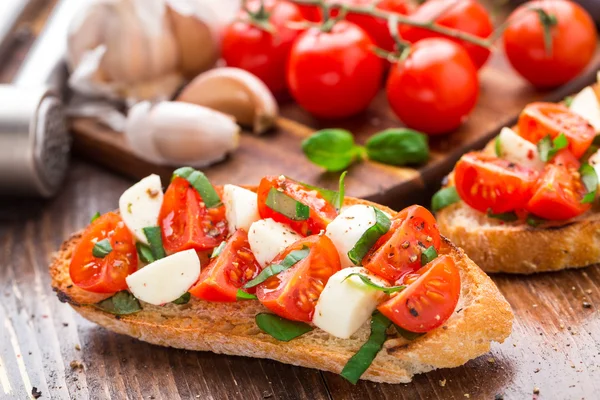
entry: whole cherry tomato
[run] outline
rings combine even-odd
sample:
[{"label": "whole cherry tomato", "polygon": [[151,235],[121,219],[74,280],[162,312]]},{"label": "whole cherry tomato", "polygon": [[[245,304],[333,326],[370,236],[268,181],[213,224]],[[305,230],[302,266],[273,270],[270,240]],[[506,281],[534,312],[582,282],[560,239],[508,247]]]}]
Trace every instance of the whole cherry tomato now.
[{"label": "whole cherry tomato", "polygon": [[414,44],[408,57],[392,67],[386,86],[387,97],[391,107],[398,117],[408,126],[432,135],[446,133],[457,128],[474,108],[478,97],[479,85],[477,70],[464,48],[454,42],[444,38],[428,38]]},{"label": "whole cherry tomato", "polygon": [[[564,0],[529,1],[515,10],[509,18],[510,24],[503,34],[505,52],[509,61],[516,70],[536,87],[545,88],[559,86],[575,77],[588,65],[594,54],[597,42],[597,33],[592,18],[582,7],[573,2]],[[539,12],[533,9],[543,9],[552,20],[549,27],[553,46],[547,52],[545,38],[544,29]]]},{"label": "whole cherry tomato", "polygon": [[[232,23],[226,28],[223,35],[222,50],[222,55],[228,66],[240,68],[248,71],[260,78],[275,95],[282,95],[286,90],[285,73],[287,61],[292,44],[296,38],[300,35],[301,31],[287,26],[292,21],[303,21],[302,14],[296,5],[286,1],[266,0],[264,15],[250,15],[246,12],[242,12],[239,20]],[[252,18],[267,22],[274,28],[275,32],[271,33],[258,27],[250,21]],[[255,1],[248,4],[250,11],[254,13],[258,12],[260,3]]]},{"label": "whole cherry tomato", "polygon": [[366,32],[355,24],[345,21],[340,21],[333,26],[330,31],[325,32],[318,28],[311,28],[301,34],[292,47],[288,64],[287,77],[288,86],[291,94],[298,104],[317,117],[328,118],[344,118],[360,112],[367,108],[379,89],[383,71],[383,60],[373,53],[374,44]]},{"label": "whole cherry tomato", "polygon": [[[493,25],[488,11],[476,0],[429,0],[419,7],[410,17],[413,21],[424,22],[434,20],[438,25],[468,33],[483,38],[487,38],[493,31]],[[400,33],[403,39],[414,43],[425,38],[438,37],[445,37],[458,43],[463,46],[468,53],[476,67],[479,68],[486,62],[490,54],[489,49],[465,41],[453,39],[429,30],[408,25],[401,25],[400,29]]]}]

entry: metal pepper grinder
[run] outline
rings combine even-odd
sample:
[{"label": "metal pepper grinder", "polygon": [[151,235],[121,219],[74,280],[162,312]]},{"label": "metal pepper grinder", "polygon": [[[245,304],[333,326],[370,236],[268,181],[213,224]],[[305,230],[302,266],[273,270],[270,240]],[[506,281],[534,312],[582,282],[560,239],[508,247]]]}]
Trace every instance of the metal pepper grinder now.
[{"label": "metal pepper grinder", "polygon": [[67,31],[70,20],[84,1],[78,0],[61,0],[56,6],[45,27],[24,62],[12,85],[0,85],[0,196],[52,197],[58,190],[65,177],[69,163],[71,143],[62,102],[62,93],[67,77],[66,67],[63,61],[66,50]]}]

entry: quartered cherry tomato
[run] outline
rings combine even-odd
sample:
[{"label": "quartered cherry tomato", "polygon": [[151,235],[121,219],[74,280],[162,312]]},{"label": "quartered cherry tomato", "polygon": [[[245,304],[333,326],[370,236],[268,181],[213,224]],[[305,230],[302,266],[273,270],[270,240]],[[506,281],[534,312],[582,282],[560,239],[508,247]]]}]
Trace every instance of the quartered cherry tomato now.
[{"label": "quartered cherry tomato", "polygon": [[247,233],[242,229],[238,229],[228,240],[225,246],[217,257],[213,259],[207,267],[202,269],[198,282],[188,291],[194,296],[206,301],[228,302],[232,302],[236,301],[237,290],[258,275],[261,270],[260,266],[256,260],[249,246]]},{"label": "quartered cherry tomato", "polygon": [[310,251],[309,255],[288,269],[268,279],[257,287],[256,295],[261,303],[279,316],[292,320],[310,322],[312,318],[317,301],[326,284],[330,277],[341,268],[339,256],[333,242],[325,235],[314,235],[302,239],[293,244],[275,257],[271,264],[280,263],[290,252],[307,247]]},{"label": "quartered cherry tomato", "polygon": [[537,144],[544,137],[549,135],[553,138],[562,133],[566,136],[569,142],[568,148],[576,158],[580,158],[587,150],[595,138],[595,129],[582,117],[574,113],[561,104],[538,102],[527,105],[520,115],[518,123],[519,133],[522,137],[535,144]]},{"label": "quartered cherry tomato", "polygon": [[404,283],[409,286],[380,305],[377,309],[395,324],[408,331],[420,333],[427,332],[441,326],[452,314],[458,302],[461,287],[459,271],[451,257],[443,255],[438,257],[412,275],[407,276]]},{"label": "quartered cherry tomato", "polygon": [[383,60],[373,53],[374,43],[367,33],[355,24],[345,21],[340,21],[334,25],[329,32],[324,32],[314,26],[300,35],[292,47],[287,70],[287,80],[289,89],[292,96],[300,106],[315,116],[323,118],[342,118],[356,114],[366,109],[379,90],[383,72]]},{"label": "quartered cherry tomato", "polygon": [[396,115],[408,126],[429,134],[439,134],[446,133],[458,128],[475,106],[479,91],[479,82],[476,69],[466,51],[456,43],[444,38],[431,38],[422,40],[413,45],[410,55],[404,60],[392,66],[387,82],[386,90],[389,103]]},{"label": "quartered cherry tomato", "polygon": [[[258,201],[258,211],[262,219],[271,218],[277,222],[286,224],[296,231],[304,236],[318,233],[326,228],[329,223],[337,216],[337,212],[334,206],[322,197],[318,192],[284,176],[266,176],[261,181],[257,191]],[[309,207],[309,215],[307,219],[303,220],[294,220],[271,208],[267,204],[269,193],[272,189],[277,190],[301,203]]]},{"label": "quartered cherry tomato", "polygon": [[165,194],[162,206],[159,215],[159,222],[162,232],[163,245],[167,253],[171,254],[185,250],[192,249],[199,251],[209,250],[219,245],[227,236],[227,225],[225,221],[225,207],[221,206],[208,209],[204,203],[199,193],[183,178],[177,177],[172,180]]},{"label": "quartered cherry tomato", "polygon": [[[483,38],[487,38],[493,31],[493,25],[488,11],[476,0],[429,0],[424,3],[411,15],[410,19],[419,22],[426,22],[434,20],[436,24],[449,28],[464,32]],[[407,25],[401,25],[400,29],[400,33],[403,39],[414,43],[425,38],[436,37],[445,37],[456,42],[465,48],[477,68],[481,68],[488,58],[490,54],[490,50],[484,47],[448,37],[426,29]]]},{"label": "quartered cherry tomato", "polygon": [[495,214],[510,212],[525,207],[532,194],[532,190],[538,178],[538,173],[526,167],[482,153],[473,152],[465,154],[455,166],[454,180],[457,191],[461,199],[471,207],[484,213],[490,211]]},{"label": "quartered cherry tomato", "polygon": [[421,267],[421,255],[424,250],[432,246],[438,251],[440,247],[441,239],[435,218],[428,210],[423,207],[415,205],[402,210],[393,220],[389,232],[381,237],[366,256],[363,262],[363,266],[375,274],[393,282],[397,281],[407,274],[413,273]]},{"label": "quartered cherry tomato", "polygon": [[[272,33],[262,29],[249,22],[249,17],[246,12],[242,12],[238,20],[230,24],[223,32],[222,55],[228,66],[240,68],[248,71],[260,78],[274,94],[280,95],[286,92],[286,83],[285,78],[286,66],[292,44],[296,38],[300,35],[301,31],[288,26],[291,22],[298,22],[303,21],[302,13],[296,5],[286,1],[265,0],[266,15],[265,20],[269,22],[274,29]],[[253,12],[258,12],[260,1],[253,1],[248,3],[248,8]]]},{"label": "quartered cherry tomato", "polygon": [[[109,212],[95,220],[84,232],[73,254],[69,269],[71,279],[75,285],[87,291],[99,293],[111,293],[127,289],[126,277],[137,270],[138,264],[137,253],[133,237],[119,215],[113,212]],[[95,244],[108,238],[112,250],[102,258],[92,256]]]},{"label": "quartered cherry tomato", "polygon": [[[503,35],[504,48],[508,59],[512,65],[521,75],[535,86],[542,88],[559,86],[577,76],[589,63],[594,55],[597,42],[597,35],[594,23],[589,14],[579,5],[572,1],[562,0],[527,1],[514,11],[509,18],[509,24]],[[542,9],[557,22],[549,27],[552,41],[552,47],[550,51],[546,50],[545,31],[540,18],[540,14],[534,9]]]}]

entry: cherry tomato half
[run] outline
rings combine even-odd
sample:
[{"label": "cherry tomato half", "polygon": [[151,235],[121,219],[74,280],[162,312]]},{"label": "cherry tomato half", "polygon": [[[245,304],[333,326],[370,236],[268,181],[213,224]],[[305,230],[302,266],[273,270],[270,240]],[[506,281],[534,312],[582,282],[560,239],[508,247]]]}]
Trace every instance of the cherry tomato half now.
[{"label": "cherry tomato half", "polygon": [[208,209],[203,202],[199,193],[184,178],[176,177],[171,183],[166,191],[159,215],[159,222],[162,232],[163,245],[167,253],[171,254],[189,249],[200,251],[209,250],[219,245],[227,237],[227,225],[225,221],[225,207],[223,206]]},{"label": "cherry tomato half", "polygon": [[[527,1],[514,11],[509,18],[510,23],[503,34],[504,49],[508,59],[513,67],[526,79],[536,87],[545,88],[559,86],[577,76],[589,63],[594,55],[597,42],[597,35],[594,23],[589,14],[579,5],[572,1],[560,0]],[[552,46],[550,53],[546,49],[544,30],[539,13],[533,9],[541,9],[556,19],[556,25],[551,26]]]},{"label": "cherry tomato half", "polygon": [[493,213],[498,214],[516,210],[525,207],[532,194],[532,189],[538,179],[538,173],[526,167],[498,158],[480,153],[474,152],[465,154],[455,166],[454,180],[457,191],[461,199],[471,207],[484,213],[489,210]]},{"label": "cherry tomato half", "polygon": [[411,276],[407,276],[405,283],[408,287],[380,305],[377,309],[395,324],[408,331],[420,333],[427,332],[441,326],[452,314],[458,302],[461,287],[459,271],[451,257],[443,255],[438,257]]},{"label": "cherry tomato half", "polygon": [[438,252],[441,242],[440,235],[435,218],[428,210],[423,207],[415,205],[402,210],[393,220],[389,231],[379,239],[365,258],[363,266],[375,274],[393,282],[397,281],[407,274],[415,272],[421,267],[421,256],[423,251],[432,245]]},{"label": "cherry tomato half", "polygon": [[[424,22],[434,20],[435,24],[467,33],[486,39],[493,31],[493,25],[488,11],[476,0],[429,0],[420,6],[410,17],[413,21]],[[414,43],[425,38],[436,37],[445,37],[463,46],[477,68],[482,68],[491,53],[489,49],[470,43],[445,36],[429,30],[408,25],[401,25],[400,32],[402,38],[410,42]]]},{"label": "cherry tomato half", "polygon": [[566,136],[569,142],[568,148],[576,158],[580,158],[587,150],[595,138],[595,129],[591,126],[587,120],[571,111],[566,107],[560,104],[538,102],[527,105],[520,115],[518,123],[519,133],[522,137],[535,144],[548,135],[554,138],[562,133]]},{"label": "cherry tomato half", "polygon": [[311,250],[309,255],[290,268],[268,279],[257,287],[256,294],[260,302],[266,307],[281,317],[292,320],[310,322],[312,318],[317,301],[329,278],[341,268],[339,256],[333,242],[325,235],[313,235],[298,241],[287,248],[273,260],[272,264],[280,263],[290,252],[307,247]]},{"label": "cherry tomato half", "polygon": [[383,60],[373,53],[374,43],[365,31],[354,24],[346,21],[340,21],[328,32],[324,32],[317,28],[311,28],[300,35],[292,47],[287,70],[287,80],[289,89],[292,96],[300,106],[315,116],[323,118],[342,118],[356,114],[366,109],[379,90],[383,72]]},{"label": "cherry tomato half", "polygon": [[[69,271],[71,279],[75,285],[87,291],[99,293],[111,293],[127,289],[126,277],[137,270],[138,264],[137,252],[132,235],[122,221],[120,216],[112,211],[96,219],[84,232],[72,256]],[[104,258],[94,257],[92,252],[95,244],[107,238],[112,249]]]},{"label": "cherry tomato half", "polygon": [[476,69],[466,51],[456,43],[444,38],[431,38],[422,40],[413,45],[410,55],[404,60],[392,66],[386,88],[388,101],[395,114],[408,126],[432,135],[446,133],[458,128],[475,106],[479,91],[479,82]]}]

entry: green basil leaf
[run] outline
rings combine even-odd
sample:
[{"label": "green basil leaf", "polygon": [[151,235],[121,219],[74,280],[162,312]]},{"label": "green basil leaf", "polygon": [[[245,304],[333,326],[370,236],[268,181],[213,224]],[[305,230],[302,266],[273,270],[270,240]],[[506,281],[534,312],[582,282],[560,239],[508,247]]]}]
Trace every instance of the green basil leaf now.
[{"label": "green basil leaf", "polygon": [[498,219],[505,222],[513,222],[518,220],[518,216],[513,212],[500,213],[496,214],[492,213],[491,210],[488,210],[487,217]]},{"label": "green basil leaf", "polygon": [[281,341],[287,342],[293,339],[313,330],[311,326],[303,322],[293,321],[285,319],[274,314],[266,313],[260,313],[256,315],[255,320],[258,327],[264,332]]},{"label": "green basil leaf", "polygon": [[266,203],[269,208],[295,221],[308,220],[310,213],[310,208],[306,205],[302,203],[282,192],[274,188],[271,188],[268,193]]},{"label": "green basil leaf", "polygon": [[110,240],[107,238],[97,242],[94,246],[92,251],[92,255],[95,257],[99,258],[103,258],[109,254],[113,249],[111,245]]},{"label": "green basil leaf", "polygon": [[595,200],[596,193],[598,186],[598,177],[594,168],[590,164],[584,163],[586,164],[582,164],[579,171],[581,175],[581,179],[587,191],[587,193],[580,202],[582,203],[591,203]]},{"label": "green basil leaf", "polygon": [[368,277],[363,274],[359,273],[351,273],[345,277],[342,281],[343,282],[353,276],[358,276],[365,285],[372,289],[383,292],[387,294],[392,294],[403,290],[407,287],[405,285],[385,287],[386,286],[381,286],[375,283]]},{"label": "green basil leaf", "polygon": [[371,332],[369,338],[365,344],[361,347],[357,353],[353,355],[344,367],[340,375],[350,382],[356,384],[362,375],[369,367],[381,349],[387,337],[386,331],[391,324],[390,320],[382,314],[377,311],[372,314],[371,323]]},{"label": "green basil leaf", "polygon": [[324,199],[333,205],[339,211],[343,205],[344,200],[345,178],[347,174],[347,171],[344,171],[340,176],[338,185],[339,187],[339,191],[336,191],[323,188],[308,184],[304,182],[298,181],[298,183],[305,187],[309,189],[314,190],[320,194]]},{"label": "green basil leaf", "polygon": [[500,140],[500,136],[498,135],[495,139],[495,152],[497,157],[501,158],[502,156],[502,145]]},{"label": "green basil leaf", "polygon": [[191,294],[188,292],[185,293],[177,299],[172,302],[173,303],[179,305],[187,304],[190,300],[191,298]]},{"label": "green basil leaf", "polygon": [[101,215],[100,212],[97,212],[91,217],[90,222],[91,223],[92,223],[98,219]]},{"label": "green basil leaf", "polygon": [[565,106],[568,108],[570,108],[574,99],[574,96],[566,96],[563,101]]},{"label": "green basil leaf", "polygon": [[236,295],[236,300],[257,300],[257,296],[253,294],[248,293],[242,290],[243,289],[238,289]]},{"label": "green basil leaf", "polygon": [[527,216],[526,221],[526,222],[529,226],[536,227],[547,222],[548,221],[544,219],[531,214]]},{"label": "green basil leaf", "polygon": [[399,335],[406,339],[410,341],[414,340],[423,335],[425,334],[423,333],[419,333],[413,332],[406,330],[399,326],[395,324],[394,325],[394,326]]},{"label": "green basil leaf", "polygon": [[410,164],[420,164],[426,162],[429,157],[429,150],[427,136],[419,132],[407,128],[393,129],[387,129],[372,136],[368,139],[365,145],[367,155],[369,159],[391,165],[400,166]]},{"label": "green basil leaf", "polygon": [[421,265],[424,266],[435,259],[438,255],[436,250],[434,246],[430,246],[422,252],[421,257]]},{"label": "green basil leaf", "polygon": [[130,292],[125,290],[118,292],[110,298],[103,300],[98,303],[94,304],[95,307],[106,312],[117,315],[124,315],[136,313],[142,310],[140,303]]},{"label": "green basil leaf", "polygon": [[432,203],[431,207],[434,212],[436,212],[450,205],[460,201],[460,198],[454,186],[443,188],[436,192],[432,198]]},{"label": "green basil leaf", "polygon": [[299,250],[295,250],[291,252],[278,264],[271,264],[262,270],[257,277],[250,281],[245,284],[244,287],[246,289],[254,287],[265,281],[269,278],[280,273],[281,272],[288,269],[309,255],[310,250],[307,246],[303,246],[303,248]]},{"label": "green basil leaf", "polygon": [[547,162],[551,160],[560,150],[565,148],[569,145],[568,140],[563,132],[553,139],[548,135],[540,140],[537,145],[540,158],[543,162]]},{"label": "green basil leaf", "polygon": [[335,203],[332,203],[335,207],[338,212],[343,207],[345,196],[345,178],[347,174],[347,171],[344,171],[340,176],[338,186],[339,187],[338,191],[338,195]]},{"label": "green basil leaf", "polygon": [[329,171],[340,171],[346,169],[356,160],[361,158],[363,151],[362,147],[355,145],[354,138],[350,132],[342,129],[325,129],[316,132],[302,142],[302,149],[307,158],[313,163],[322,167]]},{"label": "green basil leaf", "polygon": [[375,213],[376,219],[376,223],[367,229],[353,247],[347,254],[350,260],[356,265],[362,265],[362,260],[377,241],[378,239],[389,231],[391,224],[390,219],[381,211],[375,207],[372,207]]},{"label": "green basil leaf", "polygon": [[225,247],[227,243],[226,241],[222,241],[216,248],[214,248],[212,253],[211,254],[210,259],[213,259],[219,256]]},{"label": "green basil leaf", "polygon": [[147,264],[149,264],[155,261],[151,248],[147,245],[143,243],[137,241],[136,246],[137,252],[140,259],[142,261]]},{"label": "green basil leaf", "polygon": [[143,228],[143,231],[150,245],[150,247],[153,257],[154,262],[167,256],[163,246],[161,228],[157,226]]},{"label": "green basil leaf", "polygon": [[173,176],[178,177],[185,178],[200,195],[207,208],[213,208],[221,206],[222,202],[218,194],[204,173],[201,172],[190,167],[183,167],[174,171]]}]

